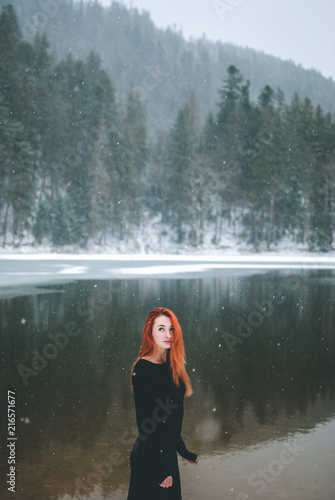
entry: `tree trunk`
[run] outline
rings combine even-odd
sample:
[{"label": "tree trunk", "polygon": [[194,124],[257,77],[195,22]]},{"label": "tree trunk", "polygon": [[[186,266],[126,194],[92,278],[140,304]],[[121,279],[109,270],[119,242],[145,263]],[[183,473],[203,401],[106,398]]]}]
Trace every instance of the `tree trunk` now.
[{"label": "tree trunk", "polygon": [[271,239],[273,232],[273,221],[274,201],[273,197],[271,197],[270,204],[270,216],[268,232],[267,237],[267,250],[270,250],[271,243]]},{"label": "tree trunk", "polygon": [[7,228],[8,222],[9,204],[8,202],[5,210],[5,214],[3,226],[3,232],[4,236],[3,243],[3,248],[5,248],[6,244]]}]

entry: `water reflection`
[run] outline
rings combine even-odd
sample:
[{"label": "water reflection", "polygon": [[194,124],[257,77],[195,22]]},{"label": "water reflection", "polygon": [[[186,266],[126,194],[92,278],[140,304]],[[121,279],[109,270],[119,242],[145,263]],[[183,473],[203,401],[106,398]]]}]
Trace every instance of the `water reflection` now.
[{"label": "water reflection", "polygon": [[[196,450],[204,459],[219,463],[223,457],[257,446],[263,448],[271,440],[286,439],[295,432],[305,433],[335,415],[334,382],[335,378],[334,277],[332,271],[305,271],[298,274],[283,271],[243,277],[229,275],[221,278],[178,280],[83,281],[40,288],[42,292],[15,298],[0,301],[1,340],[2,344],[1,398],[10,387],[17,390],[18,457],[17,488],[22,498],[44,499],[49,498],[67,499],[87,495],[91,498],[124,498],[129,476],[128,456],[136,434],[132,395],[129,388],[129,368],[138,351],[142,326],[149,310],[158,305],[163,305],[175,311],[183,327],[188,358],[188,368],[196,393],[186,404],[184,435],[190,449]],[[222,471],[218,465],[216,471],[218,480],[222,480]],[[195,492],[191,498],[203,498]]]}]

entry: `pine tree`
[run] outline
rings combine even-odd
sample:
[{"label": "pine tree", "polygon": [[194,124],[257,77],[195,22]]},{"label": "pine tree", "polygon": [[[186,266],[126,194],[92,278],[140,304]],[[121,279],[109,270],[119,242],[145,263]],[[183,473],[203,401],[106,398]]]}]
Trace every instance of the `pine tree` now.
[{"label": "pine tree", "polygon": [[314,245],[313,240],[313,227],[312,223],[313,219],[313,206],[312,202],[313,194],[313,178],[312,173],[315,168],[315,157],[311,146],[313,141],[314,129],[314,108],[310,99],[307,96],[303,101],[300,108],[298,128],[298,132],[303,144],[305,152],[304,155],[304,161],[300,175],[301,183],[301,188],[303,195],[303,216],[304,218],[302,222],[303,230],[303,241],[307,243],[310,250],[312,250]]},{"label": "pine tree", "polygon": [[196,122],[196,115],[194,108],[194,100],[192,99],[179,113],[173,127],[168,143],[167,163],[166,167],[169,172],[167,191],[168,193],[166,209],[173,228],[176,232],[177,242],[181,243],[185,241],[185,232],[188,225],[189,221],[193,219],[193,211],[194,199],[192,191],[192,179],[194,179],[195,156],[197,143]]},{"label": "pine tree", "polygon": [[260,104],[261,122],[259,131],[256,139],[254,160],[252,164],[252,171],[250,188],[251,194],[251,209],[248,219],[250,226],[251,241],[257,250],[259,249],[261,242],[265,241],[269,250],[272,243],[277,241],[281,235],[279,227],[279,222],[280,210],[282,206],[283,188],[282,178],[285,167],[284,134],[284,129],[281,115],[279,111],[275,106],[274,100],[275,92],[267,85],[261,93],[259,99]]},{"label": "pine tree", "polygon": [[283,208],[283,213],[285,217],[285,226],[284,231],[295,241],[299,243],[304,242],[304,206],[304,202],[302,176],[305,169],[307,161],[305,144],[299,133],[300,122],[301,102],[299,97],[296,93],[292,99],[290,105],[287,105],[284,110],[283,121],[285,128],[284,136],[285,154],[286,158],[285,163],[285,173],[282,180],[285,186],[285,204]]},{"label": "pine tree", "polygon": [[13,243],[18,243],[24,234],[24,230],[29,228],[29,220],[33,209],[36,173],[36,169],[38,162],[38,143],[35,131],[35,123],[31,104],[29,82],[27,75],[27,64],[22,65],[21,56],[23,47],[27,53],[31,52],[30,47],[23,43],[14,9],[10,5],[3,8],[0,17],[0,141],[1,154],[0,175],[3,184],[2,191],[0,212],[3,216],[3,247],[6,243],[9,224],[13,237]]},{"label": "pine tree", "polygon": [[329,194],[332,180],[333,180],[331,164],[332,156],[330,152],[331,134],[331,118],[329,114],[325,117],[320,106],[315,109],[313,140],[311,144],[315,159],[314,168],[311,173],[312,175],[312,194],[311,201],[313,209],[313,214],[311,223],[313,234],[312,238],[317,248],[328,252],[332,248],[333,236],[331,210],[331,200]]},{"label": "pine tree", "polygon": [[119,130],[118,113],[115,97],[115,91],[112,83],[102,68],[100,59],[97,55],[92,53],[87,62],[87,85],[86,89],[90,89],[90,94],[87,98],[87,108],[86,115],[88,135],[87,139],[91,150],[91,165],[89,177],[89,194],[91,201],[91,212],[90,216],[92,229],[92,233],[96,235],[98,243],[106,242],[109,233],[116,222],[114,216],[115,205],[120,198],[115,185],[115,148],[118,141]]},{"label": "pine tree", "polygon": [[241,95],[241,86],[243,78],[239,70],[233,65],[230,65],[227,70],[228,75],[224,82],[223,87],[219,91],[220,98],[221,98],[219,106],[218,124],[220,129],[224,129],[229,117],[229,115],[235,111],[239,100]]},{"label": "pine tree", "polygon": [[122,239],[130,235],[130,230],[140,223],[140,216],[144,201],[144,195],[141,191],[140,186],[143,181],[147,158],[146,129],[146,120],[142,105],[137,95],[131,92],[128,97],[128,101],[125,115],[122,119],[117,113],[115,108],[111,112],[111,117],[107,131],[108,141],[105,154],[105,162],[110,181],[110,218],[112,225],[112,233]]},{"label": "pine tree", "polygon": [[123,140],[127,147],[129,154],[129,158],[125,178],[127,178],[127,187],[125,186],[127,193],[123,198],[128,198],[127,202],[129,214],[131,218],[135,223],[139,224],[141,211],[144,204],[144,197],[140,188],[143,184],[148,155],[146,118],[143,106],[137,94],[131,91],[128,97],[127,107],[123,131]]},{"label": "pine tree", "polygon": [[61,91],[67,107],[64,126],[65,137],[62,152],[61,162],[64,170],[63,179],[65,190],[64,194],[57,193],[57,197],[64,197],[64,205],[68,208],[70,243],[85,246],[89,238],[91,230],[91,222],[90,218],[91,208],[91,201],[89,195],[89,174],[91,155],[91,149],[88,138],[87,124],[85,118],[86,99],[85,80],[85,63],[81,61],[75,61],[70,55],[66,61],[56,69],[62,79]]},{"label": "pine tree", "polygon": [[224,217],[231,223],[231,210],[241,197],[240,188],[241,188],[242,170],[247,169],[246,155],[250,154],[247,137],[250,132],[246,130],[247,118],[250,114],[249,103],[249,83],[243,84],[243,77],[238,69],[234,66],[230,66],[227,70],[228,74],[223,86],[219,91],[220,96],[219,111],[216,121],[216,132],[213,131],[216,137],[215,146],[213,153],[213,167],[212,175],[216,178],[214,193],[216,220],[213,242],[218,244],[222,236],[222,227]]},{"label": "pine tree", "polygon": [[28,229],[28,220],[32,213],[35,189],[35,174],[37,162],[37,154],[26,136],[25,130],[22,124],[13,118],[8,108],[3,102],[3,97],[0,96],[0,180],[1,207],[0,213],[3,217],[2,229],[3,239],[3,247],[5,247],[7,240],[7,233],[10,224],[13,237],[12,243],[18,243],[23,236],[25,229]]}]

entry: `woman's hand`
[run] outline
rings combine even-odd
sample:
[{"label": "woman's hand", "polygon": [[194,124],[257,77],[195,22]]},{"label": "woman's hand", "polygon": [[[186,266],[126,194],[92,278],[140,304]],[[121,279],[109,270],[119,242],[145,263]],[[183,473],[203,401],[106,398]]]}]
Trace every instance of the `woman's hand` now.
[{"label": "woman's hand", "polygon": [[199,462],[197,460],[193,462],[194,461],[189,460],[188,462],[193,465],[195,465]]},{"label": "woman's hand", "polygon": [[160,487],[167,488],[171,487],[173,483],[173,479],[172,476],[168,476],[160,485]]}]

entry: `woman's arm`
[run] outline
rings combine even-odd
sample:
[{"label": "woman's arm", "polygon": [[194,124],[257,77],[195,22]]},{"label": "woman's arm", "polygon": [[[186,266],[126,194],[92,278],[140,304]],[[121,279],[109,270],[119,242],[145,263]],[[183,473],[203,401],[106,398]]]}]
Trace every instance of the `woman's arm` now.
[{"label": "woman's arm", "polygon": [[177,446],[176,448],[178,453],[185,459],[193,463],[197,463],[197,455],[189,451],[188,451],[182,438],[180,434],[178,441]]}]

